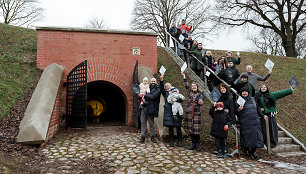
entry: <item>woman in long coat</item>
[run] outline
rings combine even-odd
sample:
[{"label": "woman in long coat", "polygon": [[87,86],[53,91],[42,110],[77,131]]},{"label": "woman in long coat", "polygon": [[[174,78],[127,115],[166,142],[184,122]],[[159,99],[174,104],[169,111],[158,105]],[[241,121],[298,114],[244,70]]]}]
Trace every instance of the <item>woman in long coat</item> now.
[{"label": "woman in long coat", "polygon": [[239,106],[239,105],[236,101],[236,105],[235,109],[237,112],[237,114],[240,126],[240,137],[241,143],[243,150],[249,158],[251,154],[256,160],[259,157],[256,153],[256,148],[263,148],[263,139],[261,131],[261,127],[259,117],[266,119],[267,119],[267,115],[266,117],[260,110],[254,98],[250,96],[249,97],[249,92],[247,88],[242,88],[240,92],[241,97],[245,100],[245,102],[244,106]]},{"label": "woman in long coat", "polygon": [[204,97],[203,93],[200,91],[199,87],[195,82],[191,83],[190,87],[189,84],[186,79],[185,75],[186,74],[182,72],[183,78],[184,78],[185,88],[187,89],[188,93],[188,102],[186,112],[186,116],[184,119],[184,127],[187,132],[189,132],[192,142],[191,146],[188,147],[188,150],[191,150],[196,149],[199,153],[200,149],[200,136],[202,123],[201,118],[201,113],[200,106],[203,105]]},{"label": "woman in long coat", "polygon": [[[164,96],[165,100],[164,109],[163,126],[164,126],[169,128],[170,146],[173,147],[174,145],[174,129],[175,127],[177,131],[178,143],[178,147],[182,147],[182,133],[181,129],[182,123],[182,119],[178,114],[178,119],[174,119],[172,111],[172,107],[170,103],[167,100],[169,93],[170,89],[171,91],[172,85],[169,83],[164,84],[164,76],[160,76],[161,81],[160,82],[161,94]],[[173,98],[172,101],[177,102],[183,102],[184,98]]]},{"label": "woman in long coat", "polygon": [[[291,88],[285,90],[274,92],[270,92],[268,86],[264,83],[260,88],[259,92],[257,92],[255,96],[257,101],[258,105],[263,113],[268,116],[269,127],[270,137],[270,142],[271,148],[277,147],[276,146],[278,142],[278,128],[276,120],[276,113],[277,109],[276,108],[277,100],[291,94],[293,94],[293,89]],[[264,120],[261,120],[262,130],[263,135],[265,144],[267,145],[266,128]]]}]

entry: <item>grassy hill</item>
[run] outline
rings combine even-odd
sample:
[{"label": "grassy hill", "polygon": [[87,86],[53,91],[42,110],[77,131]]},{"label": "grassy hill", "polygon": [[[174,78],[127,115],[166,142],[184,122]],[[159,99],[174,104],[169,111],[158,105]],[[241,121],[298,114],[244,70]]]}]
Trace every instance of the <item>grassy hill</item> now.
[{"label": "grassy hill", "polygon": [[[276,91],[286,89],[290,87],[288,81],[294,74],[299,81],[299,85],[294,92],[294,94],[278,100],[277,105],[280,111],[277,117],[278,123],[284,127],[295,136],[304,144],[306,143],[306,133],[304,130],[306,126],[306,112],[304,108],[306,108],[306,86],[304,85],[306,81],[306,75],[305,71],[306,67],[306,60],[300,59],[266,55],[265,54],[245,52],[241,52],[241,64],[237,66],[237,67],[241,73],[246,72],[245,66],[249,64],[253,66],[253,72],[263,76],[268,72],[267,68],[263,65],[269,57],[275,64],[270,78],[266,82],[270,88],[270,91]],[[163,48],[159,47],[158,50],[158,68],[162,65],[167,69],[165,76],[165,81],[170,83],[179,88],[179,90],[186,94],[183,84],[182,78],[180,74],[180,69]],[[208,111],[211,105],[206,101],[204,108],[204,115],[203,113],[204,124],[203,135],[207,136],[210,129],[210,124],[211,120]],[[210,50],[215,58],[219,58],[222,55],[224,55],[226,51],[218,50]],[[257,85],[262,84],[261,82]]]},{"label": "grassy hill", "polygon": [[37,69],[35,65],[36,55],[36,46],[37,34],[36,30],[26,29],[24,28],[7,25],[0,23],[0,99],[0,118],[8,115],[11,108],[16,105],[17,101],[23,97],[24,93],[28,90],[30,85],[36,80],[40,77],[41,72]]}]

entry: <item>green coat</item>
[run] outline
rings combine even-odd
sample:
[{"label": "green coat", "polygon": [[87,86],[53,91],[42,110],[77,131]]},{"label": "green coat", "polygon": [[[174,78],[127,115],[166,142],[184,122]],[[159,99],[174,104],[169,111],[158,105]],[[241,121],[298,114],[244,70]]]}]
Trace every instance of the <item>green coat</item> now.
[{"label": "green coat", "polygon": [[261,106],[263,106],[264,110],[263,112],[264,114],[271,113],[276,111],[276,103],[277,105],[276,101],[279,99],[291,94],[293,94],[293,92],[291,88],[288,89],[287,89],[280,91],[274,92],[270,92],[270,95],[274,101],[274,106],[267,108],[265,105],[263,97],[261,93],[259,92],[256,94],[260,95],[260,101],[257,101],[260,102]]},{"label": "green coat", "polygon": [[[203,68],[204,68],[202,64],[198,62],[195,58],[191,57],[193,58],[190,60],[192,60],[191,65],[192,70],[203,70]],[[196,49],[193,51],[188,51],[187,49],[187,52],[194,55],[198,60],[202,61],[202,49]]]},{"label": "green coat", "polygon": [[[240,64],[240,59],[239,58],[237,59],[233,57],[232,56],[231,61],[232,61],[234,65],[233,64],[233,68],[235,68],[237,67],[235,66]],[[227,56],[227,59],[226,57],[228,63],[229,59]]]}]

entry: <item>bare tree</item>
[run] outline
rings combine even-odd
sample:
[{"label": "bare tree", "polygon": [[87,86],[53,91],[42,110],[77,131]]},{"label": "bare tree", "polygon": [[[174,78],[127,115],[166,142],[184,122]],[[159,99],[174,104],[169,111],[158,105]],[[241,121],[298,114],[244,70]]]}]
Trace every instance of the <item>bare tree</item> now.
[{"label": "bare tree", "polygon": [[91,17],[85,26],[87,28],[103,29],[106,29],[107,28],[106,23],[104,19],[105,18],[100,18],[96,16],[92,16],[94,17]]},{"label": "bare tree", "polygon": [[304,0],[217,0],[217,4],[215,10],[215,15],[212,19],[216,21],[220,24],[224,24],[230,26],[246,26],[250,24],[262,28],[269,29],[275,32],[281,37],[282,45],[286,53],[286,56],[293,57],[297,57],[296,43],[297,35],[305,29],[306,21],[306,5]]},{"label": "bare tree", "polygon": [[39,4],[38,0],[0,0],[0,9],[1,15],[5,24],[9,24],[21,26],[25,25],[29,25],[41,19],[42,15],[43,9],[37,6]]},{"label": "bare tree", "polygon": [[284,56],[285,54],[283,46],[282,48],[281,40],[280,36],[274,32],[274,31],[262,28],[259,34],[256,33],[255,35],[249,37],[249,38],[253,43],[255,47],[255,51],[258,52],[266,54]]},{"label": "bare tree", "polygon": [[192,24],[192,35],[195,37],[201,34],[208,32],[203,23],[208,19],[207,13],[208,14],[209,5],[205,1],[197,0],[136,0],[134,9],[132,15],[131,28],[137,30],[151,31],[159,34],[159,37],[164,46],[165,45],[170,42],[167,42],[167,31],[168,33],[172,23],[176,23],[181,21],[181,19],[185,19],[188,23]]}]

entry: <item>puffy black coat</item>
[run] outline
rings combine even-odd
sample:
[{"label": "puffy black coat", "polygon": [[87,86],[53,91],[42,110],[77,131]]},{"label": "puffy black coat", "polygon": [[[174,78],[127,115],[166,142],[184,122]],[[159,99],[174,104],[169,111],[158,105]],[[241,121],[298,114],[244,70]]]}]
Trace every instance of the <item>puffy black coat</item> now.
[{"label": "puffy black coat", "polygon": [[154,117],[158,117],[159,107],[160,98],[160,94],[161,94],[159,85],[156,85],[152,88],[150,85],[150,93],[146,94],[144,97],[144,98],[147,102],[147,115]]},{"label": "puffy black coat", "polygon": [[236,120],[234,106],[234,105],[233,101],[228,92],[224,93],[226,94],[221,93],[221,96],[219,100],[217,101],[219,102],[223,102],[224,108],[224,110],[227,109],[229,110],[230,121],[232,125],[233,124],[237,121]]},{"label": "puffy black coat", "polygon": [[218,76],[232,86],[234,86],[234,84],[235,80],[239,78],[240,74],[238,70],[235,68],[229,68],[229,67],[221,71],[218,75]]},{"label": "puffy black coat", "polygon": [[209,112],[209,113],[213,120],[212,122],[210,134],[213,136],[217,137],[226,138],[227,136],[227,131],[224,130],[224,126],[226,125],[230,126],[231,124],[230,117],[228,113],[223,110],[221,111],[217,110],[216,111],[214,106],[212,106]]},{"label": "puffy black coat", "polygon": [[[167,99],[169,95],[169,92],[165,90],[164,85],[164,81],[161,81],[160,83],[161,93],[165,99],[164,109],[163,122],[163,126],[168,127],[181,127],[182,125],[182,119],[176,120],[173,119],[172,106],[170,103],[168,103]],[[183,102],[183,101],[180,97],[177,102]]]},{"label": "puffy black coat", "polygon": [[236,101],[235,111],[236,109],[238,117],[238,118],[240,126],[240,134],[242,143],[244,147],[249,148],[255,148],[253,147],[262,148],[263,146],[263,138],[261,130],[260,121],[260,117],[264,118],[263,114],[260,110],[254,98],[249,96],[248,96],[244,98],[246,101],[244,107],[244,109],[239,112],[238,113],[238,108],[239,106]]}]

